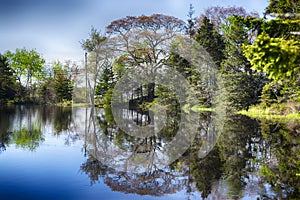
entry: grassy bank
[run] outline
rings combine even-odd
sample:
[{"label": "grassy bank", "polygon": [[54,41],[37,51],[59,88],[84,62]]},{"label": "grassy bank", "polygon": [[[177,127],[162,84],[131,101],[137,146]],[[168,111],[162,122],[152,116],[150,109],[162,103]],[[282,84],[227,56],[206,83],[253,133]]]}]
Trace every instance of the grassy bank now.
[{"label": "grassy bank", "polygon": [[253,106],[246,110],[239,111],[238,114],[242,114],[248,116],[252,118],[263,119],[276,119],[295,120],[300,120],[300,104],[288,102],[289,103],[275,104],[274,104],[269,107],[263,107],[259,105]]}]

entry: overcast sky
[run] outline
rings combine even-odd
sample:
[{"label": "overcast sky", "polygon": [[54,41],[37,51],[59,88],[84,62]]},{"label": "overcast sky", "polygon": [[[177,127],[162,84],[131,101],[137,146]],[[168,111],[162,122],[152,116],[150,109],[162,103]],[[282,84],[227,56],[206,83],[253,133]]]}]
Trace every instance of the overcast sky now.
[{"label": "overcast sky", "polygon": [[130,15],[150,15],[156,13],[171,15],[186,21],[190,3],[192,3],[195,9],[195,16],[199,16],[205,8],[218,5],[223,7],[234,6],[242,6],[248,11],[257,11],[262,16],[264,9],[268,4],[268,0],[0,0],[0,54],[8,50],[14,51],[17,48],[36,49],[49,62],[56,60],[64,61],[69,60],[78,61],[83,60],[83,50],[81,49],[79,41],[88,37],[88,34],[92,26],[105,32],[105,27],[112,21]]}]

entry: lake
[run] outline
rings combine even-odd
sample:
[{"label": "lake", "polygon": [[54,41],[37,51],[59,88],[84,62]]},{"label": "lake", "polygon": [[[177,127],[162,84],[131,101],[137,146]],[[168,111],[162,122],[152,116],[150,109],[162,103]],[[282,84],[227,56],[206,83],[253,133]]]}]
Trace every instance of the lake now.
[{"label": "lake", "polygon": [[[168,144],[173,141],[180,126],[177,117],[168,114],[159,128],[153,127],[155,134],[146,138],[140,138],[130,134],[118,127],[110,109],[95,109],[81,107],[31,106],[6,106],[0,108],[0,199],[179,199],[300,199],[300,123],[295,120],[265,120],[257,121],[241,115],[228,115],[222,119],[222,124],[218,127],[220,122],[214,119],[214,114],[207,112],[199,113],[199,121],[195,122],[198,131],[190,145],[179,158],[174,158],[171,163],[163,162],[171,158],[163,154]],[[123,110],[119,117],[141,127],[149,125],[156,119],[153,113],[134,110]],[[216,136],[215,131],[219,132]]]}]

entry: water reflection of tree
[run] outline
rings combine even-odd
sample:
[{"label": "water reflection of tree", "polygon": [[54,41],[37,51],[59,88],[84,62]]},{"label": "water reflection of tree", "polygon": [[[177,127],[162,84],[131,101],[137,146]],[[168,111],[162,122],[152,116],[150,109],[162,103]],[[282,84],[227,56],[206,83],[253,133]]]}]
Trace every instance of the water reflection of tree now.
[{"label": "water reflection of tree", "polygon": [[[118,148],[131,152],[132,154],[147,153],[153,152],[156,148],[160,148],[164,142],[170,141],[178,129],[178,124],[180,119],[177,115],[166,118],[166,125],[157,135],[147,138],[137,138],[129,135],[116,127],[112,116],[108,109],[104,112],[100,113],[97,120],[101,128],[96,134],[98,141],[102,144],[94,144],[88,160],[81,166],[81,170],[89,176],[92,184],[96,183],[101,178],[110,187],[114,190],[121,191],[126,193],[147,194],[155,196],[159,196],[176,192],[185,189],[188,193],[196,191],[195,190],[193,181],[202,193],[204,198],[210,193],[213,182],[217,180],[221,176],[222,168],[222,162],[220,157],[218,148],[213,149],[211,153],[206,158],[200,158],[197,151],[201,148],[201,137],[199,136],[197,141],[195,147],[169,166],[161,168],[153,163],[154,168],[147,168],[146,173],[134,173],[131,171],[124,172],[124,168],[113,168],[109,167],[102,162],[97,160],[94,156],[106,156],[105,152],[101,152],[101,146],[105,146],[105,144],[111,142],[115,143]],[[206,114],[199,126],[199,134],[209,135],[208,128],[212,120],[210,114]],[[150,120],[146,117],[137,117],[138,113],[127,110],[137,119]],[[116,150],[114,159],[119,156]],[[151,156],[149,156],[147,161],[151,163]],[[143,122],[135,122],[141,124],[148,124]]]},{"label": "water reflection of tree", "polygon": [[300,143],[299,138],[300,128],[299,121],[293,120],[286,122],[280,121],[274,122],[263,120],[261,123],[262,134],[265,140],[269,142],[269,151],[264,155],[265,157],[260,170],[260,174],[268,181],[279,194],[288,195],[289,198],[298,199],[300,198]]},{"label": "water reflection of tree", "polygon": [[[143,195],[147,195],[160,196],[177,192],[182,190],[186,187],[188,180],[187,172],[177,172],[167,167],[163,169],[153,163],[151,166],[151,158],[155,149],[161,144],[162,140],[165,140],[164,135],[168,134],[157,135],[147,138],[137,138],[127,134],[116,126],[110,109],[106,109],[104,113],[100,111],[96,121],[101,128],[92,129],[88,128],[94,126],[87,124],[88,129],[94,134],[93,138],[89,134],[89,139],[94,139],[87,142],[92,143],[92,150],[89,151],[89,156],[86,162],[82,164],[81,168],[82,172],[86,173],[90,178],[91,184],[95,184],[100,179],[114,191],[121,191],[127,193],[133,193]],[[149,159],[150,159],[148,168],[143,172],[135,171],[125,171],[120,168],[113,168],[108,166],[94,157],[96,155],[103,155],[107,152],[101,152],[111,141],[122,151],[128,151],[132,153],[132,155],[143,154],[147,154]],[[138,116],[144,114],[148,116],[149,112],[141,113],[130,111],[128,114],[135,119],[137,124],[147,124],[147,120],[150,120],[150,117]],[[93,124],[92,119],[94,118],[90,118],[90,123]],[[119,156],[116,150],[115,157]],[[167,132],[166,128],[163,132]]]},{"label": "water reflection of tree", "polygon": [[[228,185],[228,189],[226,198],[241,198],[245,188],[250,189],[247,185],[253,183],[262,185],[255,186],[258,188],[254,193],[259,193],[262,198],[294,198],[298,199],[300,196],[300,177],[298,176],[300,167],[299,157],[300,153],[299,136],[299,129],[300,131],[299,121],[279,122],[276,120],[262,120],[261,123],[243,116],[233,116],[227,119],[224,129],[218,144],[219,146],[221,159],[224,163],[223,172],[223,179]],[[264,187],[266,183],[270,183],[271,189],[274,193],[268,193]],[[258,181],[253,180],[253,177],[257,177]]]},{"label": "water reflection of tree", "polygon": [[129,173],[121,171],[118,171],[103,164],[99,161],[93,157],[89,157],[85,163],[81,167],[81,171],[88,175],[91,181],[91,184],[94,184],[99,181],[100,177],[108,187],[109,186],[113,191],[120,191],[126,193],[132,193],[141,195],[162,196],[167,194],[171,194],[182,190],[186,187],[187,181],[187,176],[181,173],[164,170],[155,171],[151,172],[137,173]]},{"label": "water reflection of tree", "polygon": [[80,135],[78,134],[77,130],[79,127],[77,126],[82,126],[82,124],[76,124],[74,120],[75,120],[76,116],[76,112],[73,112],[73,108],[72,107],[68,107],[54,106],[52,111],[53,115],[51,118],[53,119],[54,135],[64,135],[65,137],[65,145],[69,145],[76,142],[76,141],[80,139]]},{"label": "water reflection of tree", "polygon": [[6,132],[1,132],[0,137],[0,153],[5,151],[8,144],[10,140],[11,134],[12,133],[7,130]]},{"label": "water reflection of tree", "polygon": [[[143,139],[137,138],[129,135],[120,129],[116,127],[114,119],[110,108],[106,108],[102,114],[101,112],[97,118],[97,121],[105,135],[112,140],[112,138],[116,139],[119,147],[128,146],[128,143],[126,142],[135,141],[134,145],[139,145],[131,148],[134,149],[139,149],[139,146],[144,145],[158,145],[163,142],[170,141],[178,129],[178,125],[180,120],[180,115],[176,112],[171,113],[171,111],[167,110],[167,116],[165,125],[159,133],[155,134],[151,137]],[[127,120],[131,120],[135,122],[138,126],[145,126],[151,124],[151,119],[150,115],[154,115],[152,111],[146,111],[139,109],[135,110],[123,110],[121,114],[127,117]],[[127,144],[122,144],[123,141]]]},{"label": "water reflection of tree", "polygon": [[[146,173],[125,172],[119,169],[106,164],[96,159],[95,155],[104,155],[108,152],[94,153],[110,143],[114,143],[117,148],[138,154],[137,149],[155,150],[171,139],[177,127],[175,118],[167,118],[167,126],[162,129],[160,133],[147,139],[136,138],[127,134],[116,127],[111,111],[107,110],[99,115],[96,121],[101,128],[96,129],[94,135],[97,139],[92,152],[90,151],[88,160],[81,166],[81,170],[89,176],[93,185],[101,179],[106,184],[114,190],[127,193],[146,194],[158,196],[175,192],[181,190],[185,190],[189,193],[198,190],[203,198],[234,199],[242,198],[246,192],[255,194],[261,197],[275,198],[265,188],[270,183],[276,195],[281,198],[291,197],[299,199],[299,172],[299,158],[300,154],[299,139],[300,126],[298,122],[283,123],[266,121],[259,122],[242,115],[234,115],[226,118],[222,132],[217,143],[207,156],[203,157],[198,153],[203,144],[203,137],[208,134],[213,117],[210,113],[203,114],[199,123],[199,132],[193,145],[183,156],[170,165],[164,168],[157,166]],[[117,158],[119,154],[118,150],[111,156]],[[172,178],[177,181],[178,177],[182,182],[172,182]],[[160,183],[167,185],[165,189]]]},{"label": "water reflection of tree", "polygon": [[207,156],[203,158],[200,158],[197,156],[197,152],[191,152],[191,159],[189,160],[191,169],[192,176],[197,188],[201,193],[202,198],[207,198],[208,196],[211,192],[213,183],[217,181],[222,176],[223,170],[223,163],[220,157],[220,153],[218,147],[215,147]]},{"label": "water reflection of tree", "polygon": [[15,145],[18,147],[26,148],[32,151],[39,147],[40,143],[45,140],[41,129],[41,125],[37,123],[39,122],[34,121],[32,124],[24,125],[18,131],[14,131],[12,134],[12,138],[11,142],[16,144]]},{"label": "water reflection of tree", "polygon": [[55,134],[59,134],[63,132],[64,131],[68,130],[72,121],[72,108],[70,107],[55,107],[54,112],[54,126]]},{"label": "water reflection of tree", "polygon": [[259,126],[257,121],[252,120],[245,116],[239,115],[235,115],[227,118],[223,128],[223,131],[220,137],[218,144],[219,147],[221,160],[224,162],[223,169],[223,178],[229,186],[228,190],[228,194],[229,198],[241,198],[243,194],[243,189],[247,182],[249,177],[247,173],[252,171],[255,169],[251,169],[251,161],[254,157],[253,152],[253,147],[257,142],[260,143],[262,138],[258,135],[259,133]]},{"label": "water reflection of tree", "polygon": [[11,136],[12,131],[11,128],[10,124],[13,119],[14,115],[15,115],[15,111],[14,107],[10,106],[2,107],[1,105],[0,110],[0,153],[6,150],[6,148],[9,143]]},{"label": "water reflection of tree", "polygon": [[[10,106],[5,106],[0,108],[0,151],[5,151],[8,144],[14,144],[18,147],[28,149],[31,151],[36,150],[45,139],[44,133],[51,131],[55,135],[62,135],[66,136],[65,140],[65,144],[68,145],[80,139],[78,132],[76,130],[77,128],[74,122],[74,116],[72,116],[72,109],[71,107],[43,106],[16,106],[12,105]],[[78,126],[82,126],[79,123]]]},{"label": "water reflection of tree", "polygon": [[15,108],[14,123],[10,122],[10,126],[13,125],[12,128],[12,134],[10,142],[16,145],[16,147],[19,147],[27,149],[31,151],[36,150],[39,146],[44,140],[44,136],[42,131],[42,127],[41,123],[39,119],[39,108],[35,106],[17,106]]}]

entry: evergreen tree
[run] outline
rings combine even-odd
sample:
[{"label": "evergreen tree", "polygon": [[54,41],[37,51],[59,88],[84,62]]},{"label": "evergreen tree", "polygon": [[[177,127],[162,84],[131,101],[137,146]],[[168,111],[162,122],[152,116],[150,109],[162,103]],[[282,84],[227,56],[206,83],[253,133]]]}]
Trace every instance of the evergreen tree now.
[{"label": "evergreen tree", "polygon": [[[298,0],[270,0],[270,2],[267,8],[266,9],[265,14],[272,14],[270,13],[279,14],[293,14],[300,13],[300,1]],[[283,15],[280,17],[284,17]]]},{"label": "evergreen tree", "polygon": [[214,28],[214,26],[207,17],[203,17],[202,24],[198,30],[198,31],[195,37],[196,41],[200,43],[210,55],[218,68],[220,65],[224,57],[224,53],[223,52],[225,48],[225,44],[221,35],[220,35],[218,30]]},{"label": "evergreen tree", "polygon": [[233,16],[228,19],[230,23],[229,25],[224,25],[223,30],[226,46],[226,50],[225,59],[222,63],[221,69],[223,77],[225,81],[225,86],[228,94],[227,99],[228,108],[238,110],[243,109],[247,109],[251,105],[257,103],[263,86],[263,76],[259,73],[255,73],[251,68],[250,62],[246,58],[243,54],[242,50],[242,46],[250,43],[249,36],[249,29],[247,29],[244,23],[237,16]]},{"label": "evergreen tree", "polygon": [[56,92],[56,95],[58,102],[68,101],[72,100],[73,92],[73,84],[72,77],[69,73],[67,69],[63,69],[62,65],[60,63],[56,63],[54,67],[54,78],[55,82],[54,84],[54,88]]},{"label": "evergreen tree", "polygon": [[2,102],[6,102],[7,100],[12,99],[14,98],[16,94],[15,90],[16,86],[16,81],[14,76],[12,70],[9,65],[6,57],[0,54],[0,103]]},{"label": "evergreen tree", "polygon": [[187,21],[188,25],[187,28],[187,32],[186,30],[187,34],[191,37],[189,38],[193,38],[196,33],[195,26],[196,24],[194,16],[193,18],[194,12],[195,14],[194,8],[192,4],[190,4],[190,6],[189,11],[187,17],[188,15],[188,19]]},{"label": "evergreen tree", "polygon": [[40,99],[40,103],[45,104],[52,104],[56,102],[56,98],[55,83],[55,79],[54,81],[53,77],[47,77],[41,84],[39,90]]},{"label": "evergreen tree", "polygon": [[259,35],[255,39],[255,41],[250,45],[245,45],[243,50],[244,54],[251,63],[253,70],[262,71],[267,75],[271,82],[264,86],[261,99],[261,106],[268,107],[275,103],[296,103],[294,107],[297,108],[297,103],[300,99],[300,79],[299,75],[300,69],[299,61],[300,57],[300,42],[299,37],[300,25],[299,14],[300,2],[296,0],[287,1],[283,0],[271,0],[269,5],[266,9],[265,15],[272,15],[278,18],[270,20],[259,19],[261,20],[245,19],[243,20],[248,21],[248,24],[257,24],[256,28]]},{"label": "evergreen tree", "polygon": [[102,95],[106,94],[106,92],[114,86],[114,74],[111,65],[105,65],[104,68],[99,81],[96,87],[96,91],[95,94],[98,95]]}]

